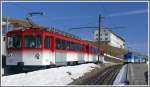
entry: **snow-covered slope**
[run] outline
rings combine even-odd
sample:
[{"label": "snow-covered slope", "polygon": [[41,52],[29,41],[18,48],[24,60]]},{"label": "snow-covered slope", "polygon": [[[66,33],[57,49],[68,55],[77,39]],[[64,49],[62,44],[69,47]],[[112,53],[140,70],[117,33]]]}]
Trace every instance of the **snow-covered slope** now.
[{"label": "snow-covered slope", "polygon": [[82,76],[87,72],[89,72],[93,69],[95,68],[93,67],[97,67],[101,68],[99,67],[101,66],[91,63],[87,64],[83,64],[74,66],[69,66],[54,68],[44,70],[40,70],[32,72],[20,74],[7,76],[2,77],[2,86],[37,86],[35,85],[39,86],[43,86],[58,85],[66,85],[72,82],[73,80]]}]

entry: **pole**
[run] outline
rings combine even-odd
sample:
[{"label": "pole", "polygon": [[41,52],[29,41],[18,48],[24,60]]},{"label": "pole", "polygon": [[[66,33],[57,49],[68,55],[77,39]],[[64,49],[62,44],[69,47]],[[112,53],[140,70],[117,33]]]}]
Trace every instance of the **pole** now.
[{"label": "pole", "polygon": [[[101,14],[99,14],[99,23],[98,36],[98,47],[100,50],[100,38],[101,26]],[[100,59],[100,55],[99,53],[98,60],[99,62]]]}]

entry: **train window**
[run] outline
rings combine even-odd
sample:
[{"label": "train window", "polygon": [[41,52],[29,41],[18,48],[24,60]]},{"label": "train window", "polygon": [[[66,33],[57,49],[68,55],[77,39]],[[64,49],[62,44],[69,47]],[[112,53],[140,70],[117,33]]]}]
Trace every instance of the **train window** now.
[{"label": "train window", "polygon": [[79,45],[80,47],[80,51],[83,51],[83,47],[80,43]]},{"label": "train window", "polygon": [[83,50],[83,46],[80,45],[82,44],[71,42],[67,42],[68,44],[67,45],[69,49],[70,50],[79,51]]},{"label": "train window", "polygon": [[74,50],[77,51],[79,50],[79,44],[78,43],[74,43]]},{"label": "train window", "polygon": [[81,48],[81,44],[78,44],[79,49],[77,50],[81,51],[82,47]]},{"label": "train window", "polygon": [[68,41],[66,41],[66,49],[69,50],[70,50],[70,42]]},{"label": "train window", "polygon": [[61,49],[61,40],[60,39],[56,39],[56,47],[57,49]]},{"label": "train window", "polygon": [[73,50],[77,51],[78,49],[77,43],[74,43],[73,48]]},{"label": "train window", "polygon": [[73,48],[74,51],[75,49],[75,52],[78,48],[76,43],[74,43]]},{"label": "train window", "polygon": [[78,44],[78,51],[81,51],[81,46],[82,45]]},{"label": "train window", "polygon": [[21,48],[21,36],[11,36],[13,37],[8,37],[8,46],[6,47],[11,48]]},{"label": "train window", "polygon": [[42,42],[42,37],[40,36],[25,36],[24,39],[24,47],[27,48],[41,48]]},{"label": "train window", "polygon": [[75,43],[71,42],[70,45],[70,50],[73,50],[73,44]]},{"label": "train window", "polygon": [[62,41],[62,49],[65,50],[66,48],[66,43],[65,42],[67,41],[63,40]]},{"label": "train window", "polygon": [[83,45],[79,44],[79,50],[82,51],[82,46]]},{"label": "train window", "polygon": [[76,48],[78,49],[75,50],[79,51],[80,50],[80,46],[77,42],[76,44]]},{"label": "train window", "polygon": [[132,56],[131,55],[127,55],[128,58],[132,58]]},{"label": "train window", "polygon": [[44,42],[44,48],[50,48],[51,46],[51,38],[47,36],[46,35]]}]

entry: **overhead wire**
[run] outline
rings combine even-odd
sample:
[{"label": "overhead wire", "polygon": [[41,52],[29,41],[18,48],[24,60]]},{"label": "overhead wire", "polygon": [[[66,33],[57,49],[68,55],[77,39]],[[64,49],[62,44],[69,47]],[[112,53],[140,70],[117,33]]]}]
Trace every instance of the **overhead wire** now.
[{"label": "overhead wire", "polygon": [[[16,6],[18,9],[18,7],[23,10],[30,12],[35,12],[36,11],[37,12],[39,10],[34,10],[23,6],[18,4],[12,3],[12,5]],[[49,17],[49,16],[45,15],[42,16],[46,18],[46,20],[50,20],[57,21],[52,19]],[[92,21],[91,23],[91,21],[85,24],[81,24],[84,25],[88,25],[94,23],[96,23]],[[85,16],[84,15],[84,17],[85,17]],[[89,17],[89,16],[88,15],[88,17]]]}]

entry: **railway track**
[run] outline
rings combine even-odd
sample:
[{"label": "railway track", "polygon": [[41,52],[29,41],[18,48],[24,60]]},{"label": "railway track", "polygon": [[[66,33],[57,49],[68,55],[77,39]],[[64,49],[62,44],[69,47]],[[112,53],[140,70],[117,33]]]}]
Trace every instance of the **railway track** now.
[{"label": "railway track", "polygon": [[95,77],[97,78],[94,78],[87,83],[86,85],[112,85],[114,80],[115,80],[116,77],[120,70],[122,66],[123,65],[116,65],[108,67],[101,72]]},{"label": "railway track", "polygon": [[70,85],[112,85],[116,77],[123,65],[121,64],[117,65],[109,66],[108,67],[102,66],[105,68],[98,69],[98,68],[89,73],[83,77],[81,78],[76,79],[74,82],[70,83]]}]

